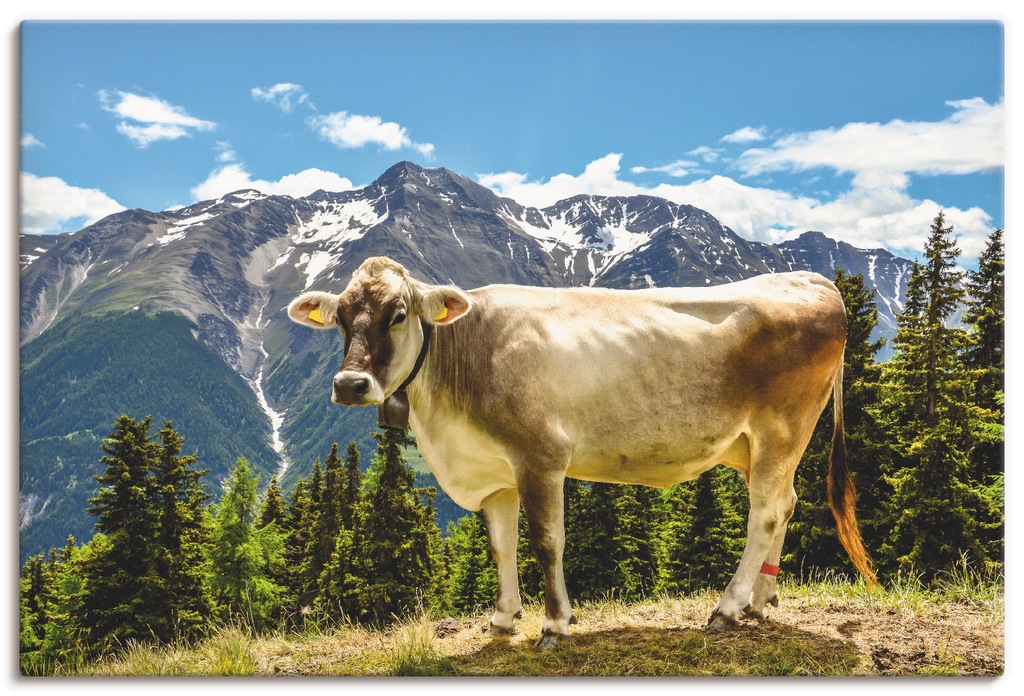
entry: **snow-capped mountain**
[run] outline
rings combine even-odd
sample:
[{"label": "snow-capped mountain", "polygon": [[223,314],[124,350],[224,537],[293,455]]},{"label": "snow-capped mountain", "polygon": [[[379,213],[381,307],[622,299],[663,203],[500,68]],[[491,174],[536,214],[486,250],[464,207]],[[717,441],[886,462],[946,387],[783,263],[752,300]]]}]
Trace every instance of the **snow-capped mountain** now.
[{"label": "snow-capped mountain", "polygon": [[[715,285],[769,272],[807,268],[831,277],[841,266],[876,288],[882,333],[892,334],[912,264],[883,250],[860,250],[813,231],[777,246],[745,241],[707,211],[649,196],[576,196],[543,209],[525,207],[445,168],[427,169],[402,161],[363,189],[297,198],[242,191],[180,209],[163,211],[126,210],[72,234],[21,236],[22,452],[23,541],[31,552],[63,543],[68,532],[87,534],[87,519],[75,528],[29,534],[59,508],[78,505],[84,519],[84,499],[92,494],[90,470],[99,457],[98,443],[119,414],[136,408],[179,423],[192,418],[191,444],[217,476],[234,464],[228,452],[242,452],[265,477],[279,473],[287,486],[329,450],[331,442],[358,439],[367,450],[374,416],[364,409],[340,409],[328,403],[326,383],[341,354],[336,336],[295,327],[286,317],[285,306],[304,289],[341,290],[356,267],[369,255],[387,255],[404,264],[416,278],[471,288],[495,282],[558,287],[584,285],[624,288],[676,285]],[[199,364],[209,371],[192,385],[184,378]],[[206,404],[207,420],[195,419],[197,404]],[[26,385],[39,384],[43,394],[25,394]],[[149,344],[157,327],[168,336]],[[165,317],[149,325],[145,317]]]}]

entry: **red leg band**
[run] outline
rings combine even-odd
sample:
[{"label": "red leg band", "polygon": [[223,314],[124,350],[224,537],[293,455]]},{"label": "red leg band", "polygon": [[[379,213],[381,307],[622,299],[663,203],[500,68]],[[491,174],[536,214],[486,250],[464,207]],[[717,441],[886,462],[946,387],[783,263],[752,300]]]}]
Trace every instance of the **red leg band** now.
[{"label": "red leg band", "polygon": [[774,576],[778,576],[780,570],[780,566],[771,565],[766,562],[762,564],[760,571],[763,574]]}]

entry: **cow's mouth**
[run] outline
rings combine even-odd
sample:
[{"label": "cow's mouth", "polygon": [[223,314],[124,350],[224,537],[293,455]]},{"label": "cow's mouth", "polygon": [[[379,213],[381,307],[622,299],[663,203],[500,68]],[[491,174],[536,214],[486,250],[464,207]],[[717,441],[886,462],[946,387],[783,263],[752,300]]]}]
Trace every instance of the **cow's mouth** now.
[{"label": "cow's mouth", "polygon": [[383,389],[377,380],[368,373],[352,371],[341,371],[333,380],[332,403],[348,406],[365,406],[382,403],[384,399]]}]

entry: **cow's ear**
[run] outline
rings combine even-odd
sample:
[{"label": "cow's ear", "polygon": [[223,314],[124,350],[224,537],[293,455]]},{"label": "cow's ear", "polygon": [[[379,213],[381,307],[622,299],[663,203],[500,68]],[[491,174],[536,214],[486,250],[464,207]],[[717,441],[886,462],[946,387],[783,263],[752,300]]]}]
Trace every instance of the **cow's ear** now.
[{"label": "cow's ear", "polygon": [[471,310],[472,301],[468,295],[454,286],[434,286],[421,295],[420,306],[421,317],[430,323],[438,325],[450,324],[463,316]]},{"label": "cow's ear", "polygon": [[336,324],[336,317],[338,301],[337,296],[322,292],[310,292],[302,295],[293,301],[288,308],[288,315],[295,322],[317,329],[333,328]]}]

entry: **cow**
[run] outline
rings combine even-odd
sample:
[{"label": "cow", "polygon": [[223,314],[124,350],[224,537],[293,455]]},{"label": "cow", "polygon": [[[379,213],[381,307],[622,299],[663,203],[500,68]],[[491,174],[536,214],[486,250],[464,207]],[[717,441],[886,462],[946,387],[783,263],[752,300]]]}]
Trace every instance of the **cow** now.
[{"label": "cow", "polygon": [[316,329],[341,329],[344,359],[332,382],[332,402],[348,406],[378,406],[382,426],[403,428],[410,423],[418,448],[445,492],[466,511],[482,510],[498,576],[497,598],[489,629],[492,634],[510,633],[521,611],[516,559],[520,505],[526,517],[530,546],[544,574],[545,617],[537,647],[550,650],[569,634],[572,612],[563,577],[564,520],[563,479],[665,487],[692,479],[720,463],[746,475],[750,501],[746,545],[737,569],[708,620],[708,630],[732,629],[746,616],[762,620],[766,603],[778,604],[776,582],[785,532],[796,502],[793,475],[830,395],[835,415],[827,490],[842,542],[858,570],[873,584],[873,571],[858,530],[843,438],[842,379],[847,317],[841,296],[830,280],[809,271],[768,274],[714,287],[623,290],[492,285],[469,291],[415,280],[401,264],[383,256],[363,261],[341,295],[312,290],[296,298],[287,308],[290,319]]}]

